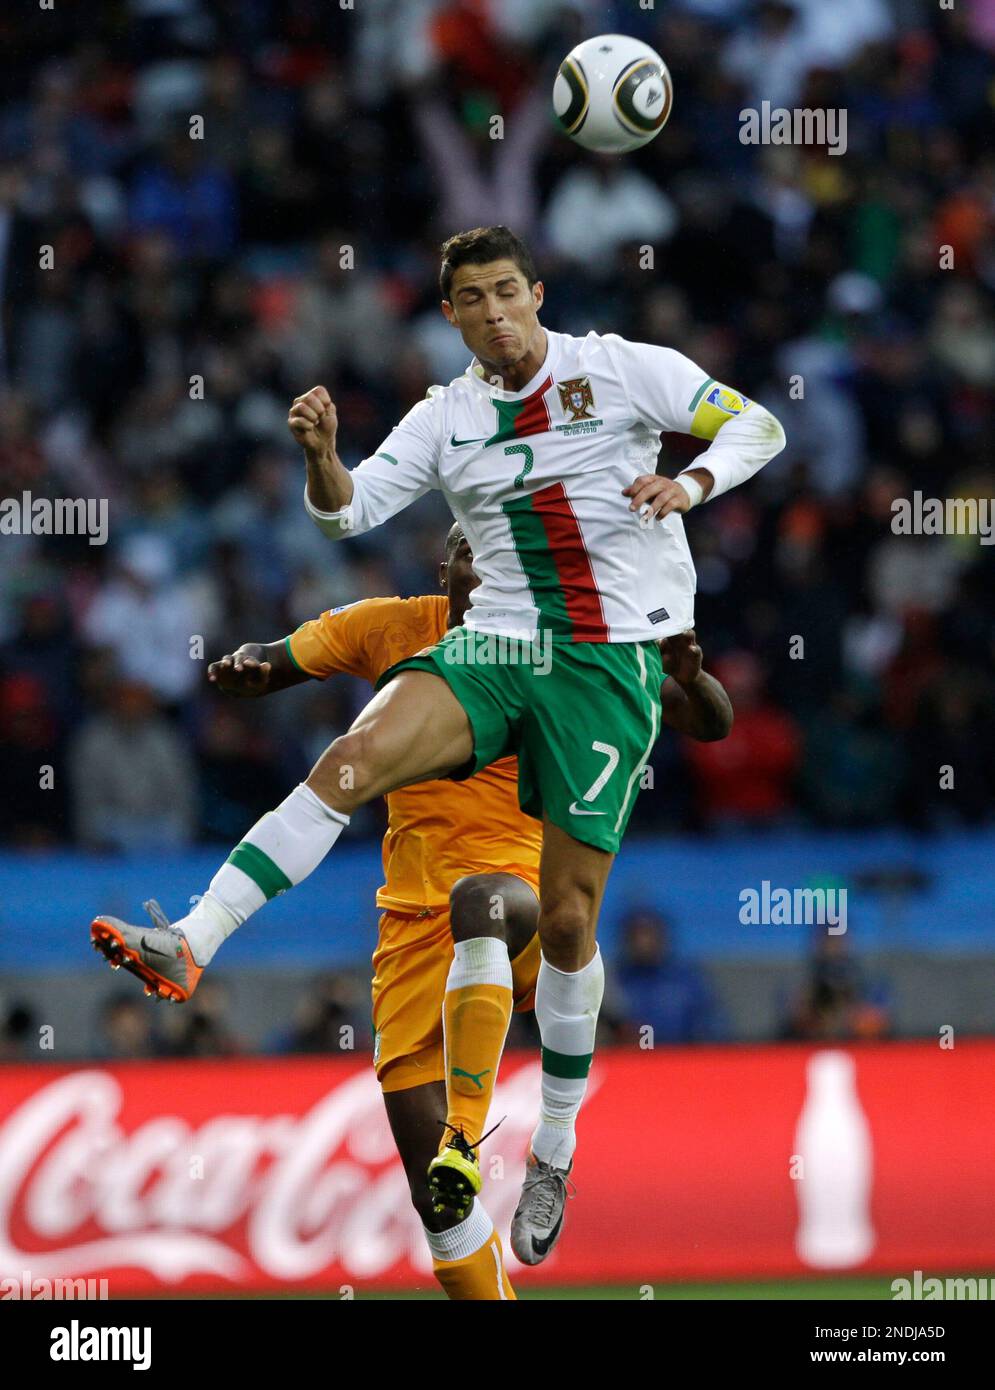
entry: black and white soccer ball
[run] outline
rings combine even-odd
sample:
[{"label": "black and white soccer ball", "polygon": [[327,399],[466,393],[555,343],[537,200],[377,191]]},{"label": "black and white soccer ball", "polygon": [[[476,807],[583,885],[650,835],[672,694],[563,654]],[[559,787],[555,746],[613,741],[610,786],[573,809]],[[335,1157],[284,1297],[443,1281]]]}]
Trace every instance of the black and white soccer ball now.
[{"label": "black and white soccer ball", "polygon": [[645,43],[625,35],[607,34],[585,40],[570,51],[560,64],[553,88],[553,109],[559,125],[569,137],[588,150],[621,154],[647,144],[662,130],[671,112],[673,97],[672,80],[661,56]]}]

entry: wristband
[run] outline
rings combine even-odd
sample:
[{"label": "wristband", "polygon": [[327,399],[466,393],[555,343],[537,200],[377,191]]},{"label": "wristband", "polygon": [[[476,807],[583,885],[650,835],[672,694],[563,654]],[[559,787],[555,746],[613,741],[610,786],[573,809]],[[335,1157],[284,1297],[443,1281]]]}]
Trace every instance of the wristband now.
[{"label": "wristband", "polygon": [[689,510],[702,501],[704,496],[704,490],[699,481],[685,473],[680,473],[675,480],[687,491],[690,501]]}]

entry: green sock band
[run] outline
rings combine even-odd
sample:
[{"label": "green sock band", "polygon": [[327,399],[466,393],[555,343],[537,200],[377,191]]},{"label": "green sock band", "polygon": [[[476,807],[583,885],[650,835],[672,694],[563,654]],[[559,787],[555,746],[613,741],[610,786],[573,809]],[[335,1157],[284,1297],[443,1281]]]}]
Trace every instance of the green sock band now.
[{"label": "green sock band", "polygon": [[541,1053],[543,1071],[550,1075],[565,1079],[584,1079],[588,1076],[593,1058],[593,1053],[573,1055],[560,1053],[543,1046]]},{"label": "green sock band", "polygon": [[239,869],[255,882],[268,900],[289,889],[293,886],[292,882],[272,859],[256,846],[243,840],[232,852],[226,862]]}]

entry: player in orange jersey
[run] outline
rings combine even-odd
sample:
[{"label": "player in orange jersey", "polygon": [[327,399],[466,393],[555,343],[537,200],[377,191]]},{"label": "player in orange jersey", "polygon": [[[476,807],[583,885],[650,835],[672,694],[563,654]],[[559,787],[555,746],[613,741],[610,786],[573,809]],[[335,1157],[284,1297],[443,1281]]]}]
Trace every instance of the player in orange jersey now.
[{"label": "player in orange jersey", "polygon": [[[512,1010],[531,1009],[540,960],[537,897],[542,824],[518,808],[516,758],[502,759],[464,781],[441,780],[408,786],[388,795],[388,827],[383,846],[385,881],[376,898],[382,912],[373,964],[374,1062],[392,1129],[432,1254],[435,1274],[451,1299],[514,1299],[504,1266],[499,1238],[476,1194],[481,1187],[478,1152]],[[394,663],[436,642],[462,620],[476,582],[468,543],[457,525],[447,538],[438,596],[365,600],[327,612],[277,643],[245,645],[208,667],[209,680],[228,695],[259,696],[341,672],[374,681]],[[731,707],[720,685],[701,671],[701,653],[691,632],[664,642],[663,720],[697,739],[722,738],[731,724]],[[120,962],[161,992],[176,970],[125,953]],[[515,1251],[529,1263],[539,1263],[552,1248],[562,1227],[560,1218],[535,1249]]]}]

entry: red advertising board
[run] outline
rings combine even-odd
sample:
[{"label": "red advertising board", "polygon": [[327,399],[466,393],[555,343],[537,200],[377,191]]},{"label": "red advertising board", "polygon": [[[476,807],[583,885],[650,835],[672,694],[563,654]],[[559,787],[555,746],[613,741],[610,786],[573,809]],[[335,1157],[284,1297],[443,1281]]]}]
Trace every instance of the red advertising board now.
[{"label": "red advertising board", "polygon": [[[537,1270],[522,1271],[508,1254],[513,1278],[522,1282],[589,1283],[772,1276],[857,1268],[895,1273],[995,1270],[995,1044],[975,1041],[948,1050],[922,1042],[832,1049],[750,1047],[602,1053],[596,1059],[584,1110],[565,1234],[553,1256]],[[111,1294],[175,1290],[429,1286],[430,1264],[372,1074],[366,1065],[337,1059],[250,1059],[0,1069],[0,1278],[107,1277]],[[521,1182],[521,1158],[538,1109],[539,1069],[534,1057],[507,1056],[491,1116],[504,1122],[486,1146],[484,1201],[505,1238]]]}]

